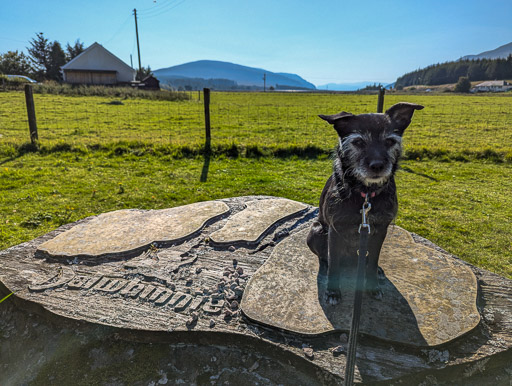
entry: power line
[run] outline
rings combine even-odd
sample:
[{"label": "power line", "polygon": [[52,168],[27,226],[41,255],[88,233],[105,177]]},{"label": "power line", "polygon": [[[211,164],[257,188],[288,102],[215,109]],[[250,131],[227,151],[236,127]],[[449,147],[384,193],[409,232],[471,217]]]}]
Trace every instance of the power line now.
[{"label": "power line", "polygon": [[171,0],[169,1],[163,2],[158,5],[154,6],[153,8],[149,8],[145,10],[143,10],[139,12],[141,16],[148,16],[156,14],[169,7],[177,0]]},{"label": "power line", "polygon": [[[160,0],[160,2],[156,5],[152,6],[148,8],[142,9],[139,10],[139,13],[142,14],[155,11],[160,9],[169,4],[164,0]],[[157,3],[157,1],[155,0],[152,2]],[[172,3],[173,0],[171,0]]]},{"label": "power line", "polygon": [[148,8],[144,10],[139,11],[140,16],[153,16],[167,10],[169,8],[175,4],[175,3],[180,0],[170,0],[165,2],[163,1],[159,4],[151,8]]},{"label": "power line", "polygon": [[180,1],[172,1],[166,4],[166,5],[152,13],[148,12],[142,15],[143,20],[144,19],[149,19],[160,16],[161,15],[168,12],[182,4],[188,0],[182,0]]},{"label": "power line", "polygon": [[30,41],[25,40],[13,39],[9,37],[6,37],[0,36],[0,39],[3,40],[7,40],[16,42],[27,43],[27,45]]},{"label": "power line", "polygon": [[105,40],[105,45],[106,44],[113,40],[122,30],[124,28],[131,17],[131,15],[129,15],[124,21],[118,29],[111,37],[111,38],[106,41]]}]

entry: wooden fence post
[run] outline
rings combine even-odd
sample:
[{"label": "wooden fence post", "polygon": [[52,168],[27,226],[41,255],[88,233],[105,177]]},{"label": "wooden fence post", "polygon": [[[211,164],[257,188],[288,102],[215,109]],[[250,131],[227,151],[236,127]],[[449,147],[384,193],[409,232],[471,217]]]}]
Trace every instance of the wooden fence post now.
[{"label": "wooden fence post", "polygon": [[203,89],[204,97],[204,104],[205,126],[205,134],[206,132],[205,141],[205,149],[207,153],[210,153],[211,149],[211,140],[210,117],[210,90],[209,88],[205,88]]},{"label": "wooden fence post", "polygon": [[31,142],[34,146],[38,140],[38,133],[36,119],[35,107],[34,103],[32,85],[26,83],[25,88],[25,95],[27,112],[29,127]]},{"label": "wooden fence post", "polygon": [[382,113],[383,111],[384,100],[385,88],[381,87],[380,86],[378,96],[378,100],[377,113]]}]

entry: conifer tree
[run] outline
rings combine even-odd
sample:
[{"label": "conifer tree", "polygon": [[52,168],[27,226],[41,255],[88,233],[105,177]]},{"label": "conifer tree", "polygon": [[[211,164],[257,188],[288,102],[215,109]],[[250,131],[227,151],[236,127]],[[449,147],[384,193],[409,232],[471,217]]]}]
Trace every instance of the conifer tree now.
[{"label": "conifer tree", "polygon": [[49,55],[49,59],[46,71],[46,77],[51,80],[60,81],[62,80],[61,70],[61,66],[63,66],[66,62],[66,56],[64,51],[58,41],[54,41],[51,45]]},{"label": "conifer tree", "polygon": [[36,34],[36,37],[30,41],[31,47],[27,47],[27,49],[32,66],[35,76],[39,80],[44,80],[46,77],[46,73],[48,66],[49,62],[50,50],[48,39],[45,38],[42,32]]},{"label": "conifer tree", "polygon": [[30,64],[29,59],[23,52],[13,51],[9,51],[4,54],[0,54],[0,74],[6,74],[17,75],[32,76],[32,69]]},{"label": "conifer tree", "polygon": [[72,47],[69,43],[67,43],[66,50],[66,57],[67,61],[69,61],[73,59],[84,51],[84,43],[77,39]]}]

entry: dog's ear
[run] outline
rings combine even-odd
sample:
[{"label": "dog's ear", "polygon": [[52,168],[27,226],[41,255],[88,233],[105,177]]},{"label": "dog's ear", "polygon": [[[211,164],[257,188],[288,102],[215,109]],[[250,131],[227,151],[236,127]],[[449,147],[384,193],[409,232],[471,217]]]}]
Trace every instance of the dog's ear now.
[{"label": "dog's ear", "polygon": [[413,116],[414,110],[420,110],[424,108],[424,106],[416,104],[410,103],[402,102],[396,104],[392,106],[387,110],[385,114],[388,115],[395,124],[396,125],[395,130],[399,135],[402,135],[404,131],[409,125]]},{"label": "dog's ear", "polygon": [[340,119],[354,116],[353,114],[346,112],[343,111],[339,113],[334,115],[318,115],[320,118],[326,121],[331,124],[335,124]]},{"label": "dog's ear", "polygon": [[342,111],[340,113],[332,115],[317,115],[322,119],[333,125],[339,136],[343,137],[345,129],[348,127],[348,123],[351,119],[351,118],[355,116],[354,114]]}]

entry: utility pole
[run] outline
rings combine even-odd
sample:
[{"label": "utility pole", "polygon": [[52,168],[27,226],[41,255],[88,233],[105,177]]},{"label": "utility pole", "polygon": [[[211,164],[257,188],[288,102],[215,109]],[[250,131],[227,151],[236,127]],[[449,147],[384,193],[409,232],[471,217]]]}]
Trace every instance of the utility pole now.
[{"label": "utility pole", "polygon": [[264,86],[264,92],[266,92],[266,74],[265,72],[263,76]]},{"label": "utility pole", "polygon": [[137,44],[138,56],[139,70],[139,74],[142,74],[141,60],[140,55],[139,36],[138,33],[137,16],[137,12],[135,8],[134,7],[133,13],[134,11],[135,23],[136,36]]}]

